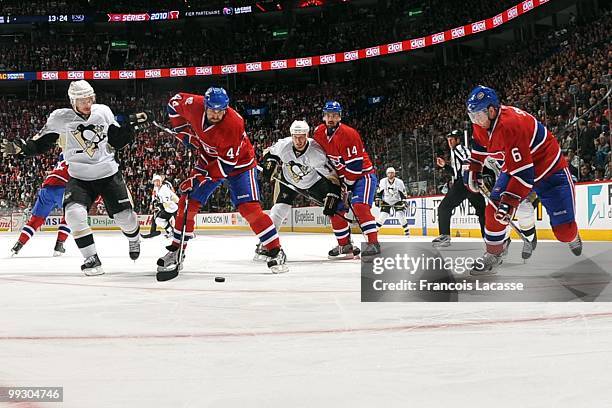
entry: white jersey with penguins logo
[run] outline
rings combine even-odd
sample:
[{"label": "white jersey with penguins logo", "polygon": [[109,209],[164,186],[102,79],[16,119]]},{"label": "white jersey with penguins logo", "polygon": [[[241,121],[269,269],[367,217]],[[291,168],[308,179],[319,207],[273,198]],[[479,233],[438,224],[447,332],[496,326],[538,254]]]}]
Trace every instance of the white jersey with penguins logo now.
[{"label": "white jersey with penguins logo", "polygon": [[154,192],[157,199],[163,206],[165,211],[169,213],[175,213],[178,209],[178,196],[174,192],[168,182],[163,182],[159,188],[154,188]]},{"label": "white jersey with penguins logo", "polygon": [[297,157],[291,137],[287,137],[279,140],[270,148],[270,153],[279,157],[282,162],[282,170],[284,178],[289,182],[300,189],[307,190],[321,179],[321,175],[335,177],[335,172],[328,163],[327,155],[318,143],[312,139],[308,137],[308,145],[305,151]]},{"label": "white jersey with penguins logo", "polygon": [[393,205],[402,200],[402,195],[401,197],[400,192],[405,196],[407,195],[405,186],[403,181],[396,177],[391,183],[387,177],[384,177],[380,182],[378,188],[379,193],[382,191],[382,200],[389,205]]},{"label": "white jersey with penguins logo", "polygon": [[107,133],[110,125],[119,126],[115,119],[112,111],[108,106],[101,104],[93,104],[91,110],[91,114],[86,120],[70,108],[57,109],[51,113],[45,125],[34,138],[35,139],[49,133],[59,133],[59,142],[63,150],[65,160],[68,164],[70,177],[87,181],[95,180],[111,176],[118,171],[118,164],[115,159],[114,150],[108,142]]}]

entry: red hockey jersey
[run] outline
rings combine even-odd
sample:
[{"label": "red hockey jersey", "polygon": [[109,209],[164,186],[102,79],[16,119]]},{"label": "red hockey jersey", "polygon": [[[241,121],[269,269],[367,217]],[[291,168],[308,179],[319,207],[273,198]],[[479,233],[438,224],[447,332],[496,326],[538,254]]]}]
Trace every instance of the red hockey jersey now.
[{"label": "red hockey jersey", "polygon": [[56,165],[54,169],[48,174],[43,183],[41,187],[54,186],[65,186],[69,179],[70,179],[70,175],[68,173],[68,163],[64,160],[60,160]]},{"label": "red hockey jersey", "polygon": [[502,170],[511,176],[505,191],[521,198],[526,197],[532,189],[533,185],[547,176],[567,166],[566,159],[562,156],[560,147],[554,135],[531,115],[517,108],[502,105],[499,113],[490,130],[486,130],[479,126],[473,124],[473,134],[472,159],[484,163],[485,158],[490,155],[497,159],[502,159],[504,163]]},{"label": "red hockey jersey", "polygon": [[254,149],[245,131],[244,120],[234,109],[228,107],[222,121],[213,125],[207,124],[203,96],[185,93],[178,93],[169,100],[168,109],[171,124],[175,129],[184,126],[177,137],[184,143],[188,142],[196,147],[198,159],[196,169],[205,173],[214,180],[223,179],[238,174],[257,166]]},{"label": "red hockey jersey", "polygon": [[326,124],[321,124],[315,129],[313,137],[315,141],[321,145],[339,175],[344,177],[349,185],[363,176],[374,172],[373,166],[363,144],[361,137],[357,131],[349,126],[340,123],[336,130],[329,136]]}]

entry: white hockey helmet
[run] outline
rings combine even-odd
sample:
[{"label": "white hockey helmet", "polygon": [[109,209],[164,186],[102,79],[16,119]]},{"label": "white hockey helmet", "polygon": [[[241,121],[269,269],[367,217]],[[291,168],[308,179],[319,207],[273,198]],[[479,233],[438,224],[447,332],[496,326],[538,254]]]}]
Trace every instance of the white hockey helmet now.
[{"label": "white hockey helmet", "polygon": [[72,81],[69,86],[68,95],[72,106],[76,111],[76,100],[82,98],[95,97],[95,92],[92,86],[85,80],[80,80],[76,81]]},{"label": "white hockey helmet", "polygon": [[290,132],[292,135],[295,134],[304,134],[309,135],[310,129],[310,128],[306,121],[302,121],[296,120],[291,124],[290,128]]},{"label": "white hockey helmet", "polygon": [[152,180],[154,183],[157,179],[158,180],[161,182],[163,181],[162,176],[158,175],[159,174],[154,174],[152,178]]},{"label": "white hockey helmet", "polygon": [[396,173],[396,169],[395,171],[394,167],[389,167],[388,169],[387,167],[386,174],[387,176],[392,173],[394,174]]}]

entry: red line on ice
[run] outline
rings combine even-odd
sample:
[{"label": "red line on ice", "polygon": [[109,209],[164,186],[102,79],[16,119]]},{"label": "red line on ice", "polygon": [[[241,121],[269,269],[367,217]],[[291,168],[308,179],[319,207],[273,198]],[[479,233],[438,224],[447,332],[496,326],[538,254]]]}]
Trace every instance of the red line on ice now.
[{"label": "red line on ice", "polygon": [[495,325],[506,325],[537,322],[557,321],[583,318],[607,318],[612,317],[612,312],[591,313],[542,317],[527,317],[523,318],[454,322],[445,322],[429,324],[413,324],[397,326],[366,327],[358,328],[328,328],[300,330],[237,332],[222,332],[171,334],[123,334],[111,335],[37,336],[0,336],[0,341],[29,340],[43,341],[50,340],[97,340],[166,339],[181,339],[230,338],[264,336],[305,335],[380,332],[421,331]]}]

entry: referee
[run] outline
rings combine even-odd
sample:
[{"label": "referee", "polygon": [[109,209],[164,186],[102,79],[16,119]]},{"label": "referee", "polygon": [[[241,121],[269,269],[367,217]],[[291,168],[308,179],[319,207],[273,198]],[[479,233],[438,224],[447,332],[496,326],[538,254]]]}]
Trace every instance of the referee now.
[{"label": "referee", "polygon": [[471,192],[465,187],[462,177],[462,164],[470,157],[470,153],[468,149],[460,143],[461,131],[455,130],[447,135],[447,140],[450,151],[450,163],[447,163],[442,157],[437,157],[436,163],[439,167],[443,168],[452,174],[452,185],[438,207],[438,222],[440,235],[432,241],[433,247],[445,247],[450,246],[450,224],[452,212],[459,205],[467,198],[475,209],[478,216],[482,235],[484,238],[485,210],[485,201],[481,194]]}]

